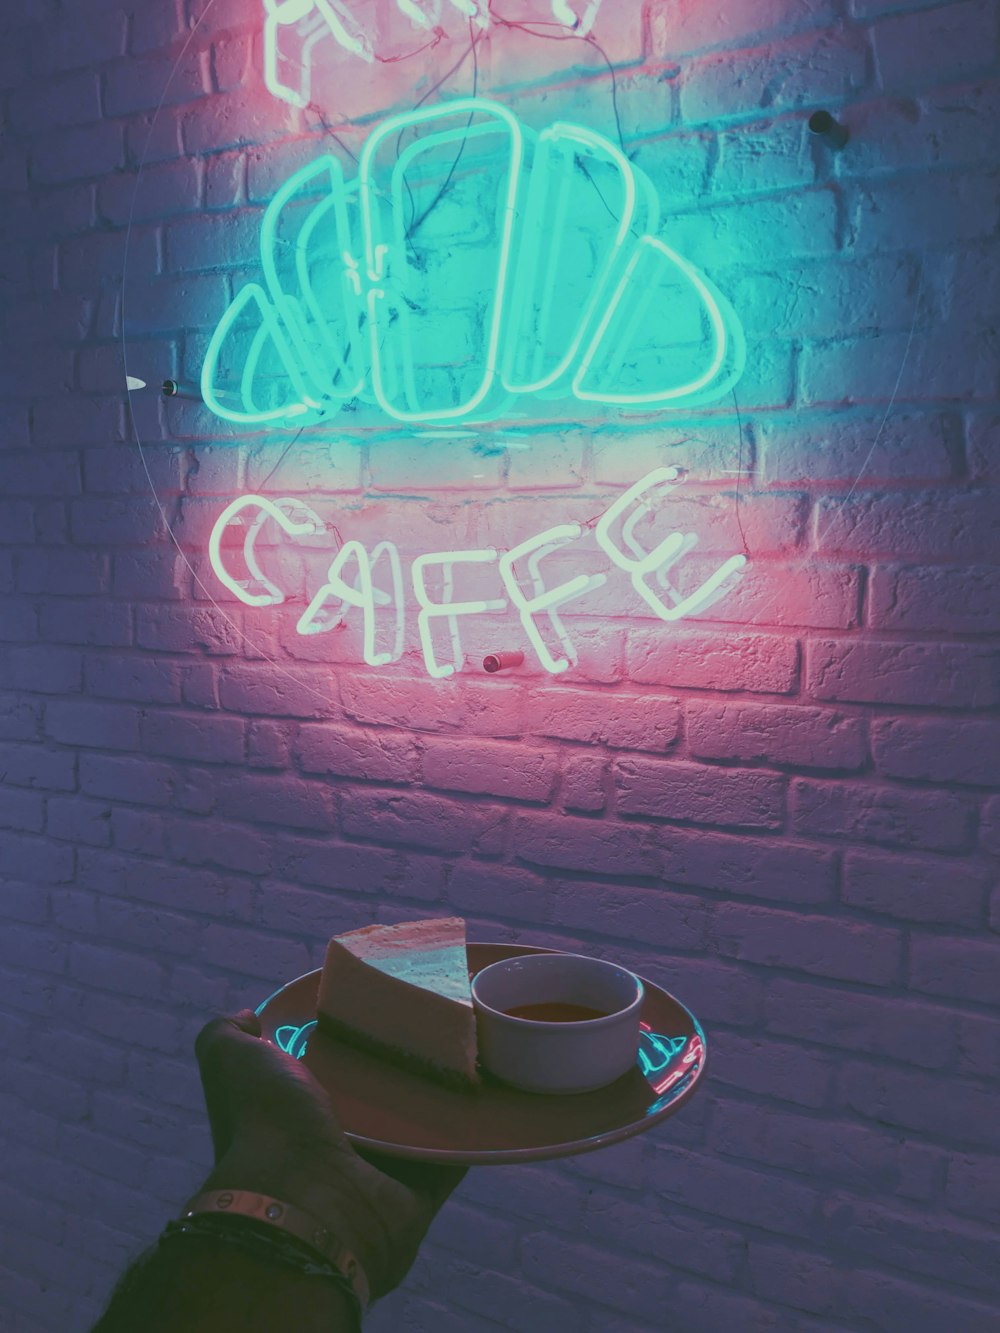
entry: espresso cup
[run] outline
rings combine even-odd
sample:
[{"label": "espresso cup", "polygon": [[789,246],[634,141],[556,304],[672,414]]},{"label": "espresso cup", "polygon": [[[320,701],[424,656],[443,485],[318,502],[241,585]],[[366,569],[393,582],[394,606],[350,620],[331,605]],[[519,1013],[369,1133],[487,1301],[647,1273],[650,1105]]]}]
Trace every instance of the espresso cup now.
[{"label": "espresso cup", "polygon": [[[616,964],[582,955],[557,953],[521,955],[482,968],[472,982],[472,997],[477,1019],[479,1058],[485,1069],[506,1083],[524,1091],[554,1094],[573,1094],[597,1090],[617,1080],[637,1062],[644,990],[640,978]],[[521,1017],[507,1012],[526,1006],[545,1006],[544,1017]],[[569,1019],[570,1007],[596,1012],[601,1016]]]}]

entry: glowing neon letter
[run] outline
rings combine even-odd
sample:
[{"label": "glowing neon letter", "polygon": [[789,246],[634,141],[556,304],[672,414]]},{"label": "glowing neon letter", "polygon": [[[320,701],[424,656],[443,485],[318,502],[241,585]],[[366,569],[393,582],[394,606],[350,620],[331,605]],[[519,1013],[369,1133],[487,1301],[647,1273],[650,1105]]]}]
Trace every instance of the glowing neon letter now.
[{"label": "glowing neon letter", "polygon": [[[462,667],[462,656],[457,617],[494,611],[503,611],[507,604],[505,599],[456,602],[449,600],[453,590],[452,567],[455,563],[484,563],[496,561],[498,553],[494,548],[487,549],[435,552],[419,556],[412,563],[412,578],[415,595],[421,608],[418,617],[418,627],[427,671],[434,678],[446,678]],[[430,628],[432,619],[446,617],[449,623],[453,660],[451,664],[439,664],[435,658]],[[432,602],[426,590],[424,571],[431,563],[445,566],[444,585],[445,603]]]},{"label": "glowing neon letter", "polygon": [[338,0],[264,0],[266,18],[264,28],[264,69],[266,86],[275,97],[299,107],[307,107],[311,99],[312,66],[315,44],[330,36],[347,51],[367,61],[374,59],[371,45],[345,5]]},{"label": "glowing neon letter", "polygon": [[[544,668],[554,674],[561,673],[577,660],[575,650],[559,618],[556,608],[565,602],[583,595],[607,581],[604,574],[589,576],[582,574],[554,588],[546,589],[538,569],[541,559],[567,542],[576,539],[583,531],[577,523],[554,527],[523,542],[503,555],[499,562],[500,575],[520,616],[522,625]],[[552,657],[539,632],[534,620],[535,614],[545,610],[566,656],[556,659]],[[525,555],[529,555],[528,566],[534,586],[534,597],[526,598],[514,573],[514,562]]]},{"label": "glowing neon letter", "polygon": [[[647,576],[656,571],[665,571],[695,545],[697,539],[690,534],[671,532],[651,550],[643,552],[631,538],[631,530],[640,514],[649,507],[649,500],[642,498],[667,482],[666,491],[672,490],[679,476],[677,468],[661,468],[653,471],[632,486],[608,508],[596,525],[595,535],[598,542],[618,567],[629,573],[634,588],[661,619],[670,622],[708,606],[721,595],[725,584],[745,567],[746,559],[742,554],[730,557],[693,593],[684,598],[669,589],[673,605],[667,606],[647,582]],[[610,530],[614,522],[632,507],[637,506],[626,521],[624,535],[635,554],[630,556],[610,538]]]},{"label": "glowing neon letter", "polygon": [[[357,541],[348,541],[330,564],[326,583],[317,593],[297,623],[297,632],[303,635],[322,633],[335,628],[343,622],[347,607],[362,608],[364,629],[364,659],[369,665],[376,666],[397,660],[401,654],[404,625],[401,567],[397,547],[389,541],[379,543],[370,557],[364,545]],[[393,652],[375,652],[376,605],[391,605],[394,611],[395,639]],[[390,566],[393,588],[392,596],[374,587],[372,572],[384,555]],[[352,586],[344,581],[340,572],[346,562],[352,558],[358,562],[358,587]],[[342,609],[332,616],[322,614],[330,598],[339,599]]]},{"label": "glowing neon letter", "polygon": [[[284,601],[284,594],[261,570],[256,558],[255,544],[258,533],[266,520],[271,517],[289,536],[315,535],[324,531],[324,526],[316,514],[300,501],[288,498],[272,501],[261,495],[243,495],[228,505],[213,525],[209,541],[209,559],[214,572],[221,582],[245,604],[253,607],[280,604]],[[232,521],[242,524],[244,520],[237,517],[244,509],[255,509],[259,512],[249,526],[243,545],[243,555],[250,578],[237,579],[226,570],[221,554],[221,540],[224,529]],[[305,515],[298,522],[290,516],[297,512]]]}]

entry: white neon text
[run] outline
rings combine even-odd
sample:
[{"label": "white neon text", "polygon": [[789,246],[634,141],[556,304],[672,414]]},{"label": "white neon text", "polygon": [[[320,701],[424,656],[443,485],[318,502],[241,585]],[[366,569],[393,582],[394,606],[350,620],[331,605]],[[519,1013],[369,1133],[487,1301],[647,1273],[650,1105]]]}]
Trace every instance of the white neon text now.
[{"label": "white neon text", "polygon": [[[578,662],[574,645],[558,609],[605,584],[608,574],[580,574],[548,587],[540,568],[543,559],[580,538],[585,530],[577,523],[552,526],[502,553],[493,547],[429,552],[415,557],[410,570],[411,587],[418,607],[417,629],[425,667],[432,679],[448,678],[463,668],[460,618],[505,611],[512,602],[523,630],[542,668],[558,675]],[[681,480],[677,468],[661,468],[648,473],[613,502],[596,523],[595,538],[614,566],[628,574],[634,589],[660,620],[670,623],[709,607],[734,586],[747,562],[742,553],[728,558],[694,590],[682,595],[669,580],[668,573],[698,544],[696,534],[669,531],[645,549],[634,534],[639,519],[655,513]],[[334,554],[323,583],[297,621],[297,633],[313,636],[339,627],[351,611],[360,611],[363,627],[363,658],[368,665],[378,666],[399,660],[403,652],[405,611],[402,563],[395,543],[381,540],[370,554],[361,541],[349,540]],[[261,570],[255,546],[261,528],[271,519],[291,538],[324,533],[324,523],[307,505],[287,497],[274,501],[249,493],[227,505],[214,524],[209,543],[209,559],[216,576],[241,602],[253,607],[281,604],[286,594]],[[494,564],[506,597],[462,597],[456,593],[463,567]],[[224,562],[222,545],[223,533],[230,524],[247,528],[241,544],[236,544],[245,570],[233,572]],[[437,653],[433,627],[443,621],[448,632],[449,660]],[[539,624],[550,632],[562,655],[554,655]],[[352,564],[357,567],[353,584],[344,571]],[[516,565],[526,562],[526,577],[519,576]]]}]

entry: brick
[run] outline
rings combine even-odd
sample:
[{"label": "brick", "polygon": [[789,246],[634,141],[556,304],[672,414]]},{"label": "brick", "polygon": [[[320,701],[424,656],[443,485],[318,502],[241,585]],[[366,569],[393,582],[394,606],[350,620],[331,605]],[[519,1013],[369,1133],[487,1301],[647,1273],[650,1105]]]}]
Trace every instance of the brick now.
[{"label": "brick", "polygon": [[765,1028],[780,1035],[848,1051],[863,1052],[932,1070],[948,1067],[956,1041],[957,1021],[955,1014],[938,1005],[913,999],[889,998],[837,990],[821,984],[773,977],[769,982],[764,1008]]},{"label": "brick", "polygon": [[935,924],[950,924],[975,928],[981,923],[989,884],[988,872],[967,862],[956,863],[953,858],[910,857],[851,848],[844,859],[842,900],[853,907],[906,920]]},{"label": "brick", "polygon": [[966,785],[995,786],[1000,784],[1000,723],[991,719],[957,719],[952,722],[927,718],[902,718],[876,722],[872,729],[872,752],[877,768],[890,776],[907,779]]},{"label": "brick", "polygon": [[136,709],[124,704],[105,704],[80,700],[71,702],[53,701],[47,705],[45,713],[45,726],[47,734],[60,743],[106,749],[118,749],[133,750],[138,748],[139,734],[139,717]]},{"label": "brick", "polygon": [[45,41],[37,43],[33,53],[40,74],[101,65],[124,52],[126,19],[124,13],[109,9],[105,13],[88,6],[86,13],[66,13],[46,31]]},{"label": "brick", "polygon": [[394,884],[402,873],[401,854],[392,848],[343,843],[331,840],[316,840],[298,835],[281,833],[275,839],[274,869],[283,876],[296,882],[355,893],[383,893],[389,884]]},{"label": "brick", "polygon": [[756,114],[762,109],[781,109],[821,105],[830,100],[838,102],[861,91],[868,81],[867,54],[862,33],[830,29],[815,34],[803,33],[748,49],[696,58],[687,63],[681,85],[681,113],[687,125]]},{"label": "brick", "polygon": [[33,700],[10,693],[0,691],[0,736],[5,740],[17,740],[26,741],[38,739],[40,732],[40,722],[43,704],[40,700]]},{"label": "brick", "polygon": [[778,829],[784,822],[785,779],[779,775],[652,759],[631,758],[615,761],[614,770],[617,789],[617,808],[621,814],[643,814],[657,818],[739,828]]},{"label": "brick", "polygon": [[482,741],[432,741],[427,742],[422,761],[422,773],[425,784],[433,788],[543,803],[549,801],[555,784],[558,762],[555,752],[538,750],[527,752],[520,746]]},{"label": "brick", "polygon": [[428,794],[367,791],[361,790],[344,792],[341,804],[341,825],[344,832],[353,837],[362,837],[390,844],[452,852],[478,847],[481,837],[489,835],[494,816],[488,807],[457,802]]},{"label": "brick", "polygon": [[104,94],[104,113],[112,118],[166,106],[175,106],[197,99],[209,90],[206,75],[207,56],[191,54],[184,60],[174,60],[172,53],[162,57],[135,58],[115,63],[105,75]]},{"label": "brick", "polygon": [[871,33],[881,85],[888,90],[922,89],[932,82],[961,81],[992,68],[992,51],[999,37],[996,9],[982,0],[967,0],[963,3],[952,3],[932,10],[886,17],[872,25]]},{"label": "brick", "polygon": [[217,967],[223,967],[240,975],[264,979],[269,983],[282,984],[308,971],[310,962],[305,945],[258,931],[240,927],[208,924],[203,931],[198,958]]},{"label": "brick", "polygon": [[[102,493],[111,495],[134,494],[147,498],[151,489],[160,497],[177,494],[182,490],[185,459],[180,449],[166,447],[148,447],[139,452],[132,446],[118,446],[112,447],[90,447],[83,452],[83,473],[86,491],[91,494]],[[116,369],[120,377],[121,363],[117,360]]]},{"label": "brick", "polygon": [[164,806],[171,804],[176,778],[174,770],[167,765],[152,763],[145,759],[86,753],[80,756],[79,767],[80,788],[88,795],[143,805]]},{"label": "brick", "polygon": [[95,604],[91,601],[69,601],[65,598],[53,598],[39,602],[41,636],[50,642],[77,644],[92,646],[128,646],[132,640],[132,610],[128,604],[120,602],[107,602]]},{"label": "brick", "polygon": [[994,633],[1000,630],[1000,568],[964,564],[957,566],[875,566],[869,585],[869,623],[877,629],[906,631],[955,633],[966,635]]},{"label": "brick", "polygon": [[862,1254],[868,1263],[879,1262],[887,1266],[915,1273],[924,1279],[936,1279],[989,1295],[995,1295],[995,1276],[1000,1240],[993,1232],[976,1224],[933,1218],[895,1208],[887,1208],[868,1199],[859,1199],[835,1193],[824,1202],[822,1232],[826,1245],[840,1253]]},{"label": "brick", "polygon": [[32,594],[51,593],[58,589],[60,596],[103,594],[107,592],[107,558],[98,553],[50,548],[19,552],[17,562],[18,586],[21,592]]},{"label": "brick", "polygon": [[888,1134],[840,1120],[801,1114],[784,1107],[769,1107],[765,1116],[748,1116],[744,1101],[720,1101],[712,1109],[712,1142],[716,1152],[797,1173],[805,1177],[830,1176],[846,1187],[891,1191],[898,1176],[895,1141]]},{"label": "brick", "polygon": [[1000,1021],[992,1016],[966,1015],[960,1017],[958,1042],[959,1050],[958,1069],[961,1074],[982,1078],[992,1078],[1000,1064]]},{"label": "brick", "polygon": [[676,699],[645,691],[633,693],[577,690],[569,688],[533,691],[526,703],[524,718],[525,731],[541,736],[636,750],[661,751],[669,749],[679,734],[680,706]]},{"label": "brick", "polygon": [[185,819],[169,823],[164,829],[171,858],[184,864],[199,866],[204,865],[256,875],[267,872],[272,866],[271,840],[267,835],[233,824],[214,819],[210,821]]},{"label": "brick", "polygon": [[874,986],[893,985],[900,977],[902,933],[897,930],[823,916],[805,917],[771,908],[739,903],[717,904],[710,930],[711,938],[720,956],[771,967],[782,967],[837,979],[862,982]]},{"label": "brick", "polygon": [[837,1296],[840,1286],[850,1277],[846,1264],[835,1264],[828,1255],[751,1240],[747,1248],[747,1262],[753,1291],[760,1298],[780,1303],[784,1307],[824,1314],[834,1313],[837,1308]]},{"label": "brick", "polygon": [[[180,1022],[176,1015],[139,1003],[132,997],[124,1004],[120,996],[96,991],[83,991],[79,1001],[79,1021],[83,1027],[95,1032],[106,1040],[120,1041],[144,1049],[151,1049],[173,1054],[179,1049]],[[99,1115],[94,1123],[100,1125]],[[134,1119],[134,1105],[131,1113]]]},{"label": "brick", "polygon": [[852,784],[803,780],[793,781],[791,791],[792,826],[800,833],[815,836],[841,838],[926,850],[951,851],[962,850],[970,846],[972,834],[972,812],[968,802],[951,794],[876,787],[868,783]]},{"label": "brick", "polygon": [[54,797],[49,799],[47,806],[46,831],[50,837],[93,846],[109,846],[111,841],[111,808],[105,803],[85,800],[75,797]]},{"label": "brick", "polygon": [[15,786],[32,786],[37,789],[71,793],[76,784],[76,757],[62,750],[44,749],[39,745],[0,744],[0,771],[3,775],[3,780]]},{"label": "brick", "polygon": [[532,864],[602,874],[654,876],[657,872],[659,859],[653,847],[649,831],[641,826],[564,816],[556,817],[539,813],[518,816],[513,824],[512,845],[519,860]]},{"label": "brick", "polygon": [[604,810],[607,804],[606,781],[608,770],[607,762],[601,757],[582,754],[565,757],[562,762],[559,793],[563,809],[569,812],[592,813]]},{"label": "brick", "polygon": [[[994,797],[983,801],[980,814],[980,842],[984,849],[995,854],[1000,854],[1000,798]],[[1000,915],[995,908],[993,920],[1000,919]],[[1000,899],[997,906],[1000,907]]]},{"label": "brick", "polygon": [[0,516],[4,524],[3,539],[4,544],[17,545],[30,544],[35,540],[33,516],[34,510],[31,504],[23,500],[6,501],[0,502]]},{"label": "brick", "polygon": [[988,547],[988,535],[992,528],[993,516],[985,497],[974,492],[962,493],[917,491],[898,495],[858,492],[848,503],[833,497],[821,500],[816,512],[817,542],[826,552],[864,553],[867,558],[883,555],[891,559],[928,556],[933,560],[947,551],[949,559],[977,562]]},{"label": "brick", "polygon": [[819,1109],[827,1103],[832,1079],[832,1063],[828,1052],[809,1051],[789,1043],[765,1040],[757,1036],[749,1036],[720,1032],[714,1038],[713,1053],[720,1060],[715,1074],[722,1082],[771,1099]]},{"label": "brick", "polygon": [[0,937],[3,964],[42,973],[64,974],[66,970],[68,954],[66,943],[54,937],[52,931],[28,925],[13,924],[6,920]]},{"label": "brick", "polygon": [[243,714],[261,714],[279,717],[318,717],[337,713],[335,688],[332,692],[330,682],[319,675],[279,671],[263,664],[247,664],[223,670],[219,677],[219,697],[223,708]]},{"label": "brick", "polygon": [[14,643],[33,643],[39,638],[39,632],[36,613],[32,606],[20,598],[12,598],[0,597],[0,641]]},{"label": "brick", "polygon": [[651,55],[673,59],[713,47],[730,47],[788,33],[795,30],[826,26],[835,17],[831,0],[807,0],[791,9],[781,0],[758,0],[753,4],[735,4],[723,10],[704,9],[697,6],[679,8],[665,0],[655,0],[649,7],[648,19],[652,43]]},{"label": "brick", "polygon": [[[710,1287],[690,1281],[680,1283],[671,1301],[672,1310],[686,1327],[725,1330],[740,1328],[741,1333],[778,1333],[788,1326],[791,1315],[788,1306],[763,1303],[762,1298],[738,1295],[714,1286]],[[825,1319],[813,1319],[796,1309],[794,1315],[796,1333],[851,1333],[848,1326]],[[817,1261],[814,1270],[810,1269],[807,1261],[801,1261],[796,1277],[801,1275],[810,1283],[819,1281],[818,1276],[826,1266],[822,1261]]]},{"label": "brick", "polygon": [[1000,1163],[996,1156],[980,1156],[962,1153],[953,1155],[948,1165],[946,1191],[946,1200],[952,1211],[989,1223],[1000,1224],[1000,1192],[996,1190],[997,1172]]},{"label": "brick", "polygon": [[409,782],[416,780],[419,769],[418,749],[411,738],[383,729],[340,728],[328,725],[303,725],[299,730],[294,752],[300,768],[305,773],[357,778],[368,781]]},{"label": "brick", "polygon": [[32,791],[10,787],[0,787],[0,829],[40,833],[45,823],[45,799],[41,792]]},{"label": "brick", "polygon": [[240,628],[222,611],[217,609],[182,607],[158,604],[137,607],[135,629],[137,646],[154,650],[170,652],[184,652],[196,647],[218,656],[234,655],[240,648]]},{"label": "brick", "polygon": [[[899,414],[883,424],[880,416],[855,409],[825,415],[816,425],[780,417],[760,424],[760,457],[762,481],[771,486],[821,482],[856,484],[863,479],[866,489],[879,482],[950,480],[961,449],[961,425],[953,414]],[[854,290],[848,286],[841,298],[844,309],[839,321],[848,333],[867,323],[882,331],[886,322],[880,308],[874,308],[868,321],[851,298]],[[881,302],[885,279],[864,269],[858,279],[874,301]],[[794,290],[798,301],[815,311],[814,286],[804,281]],[[825,281],[826,265],[822,265],[823,279],[816,275],[812,282]],[[828,316],[829,324],[838,325]]]},{"label": "brick", "polygon": [[997,442],[1000,437],[1000,416],[983,413],[971,413],[967,418],[967,441],[966,450],[970,475],[976,482],[987,482],[1000,475],[997,463]]},{"label": "brick", "polygon": [[166,266],[169,271],[183,273],[229,266],[238,261],[253,263],[259,250],[262,213],[257,210],[242,209],[238,211],[212,214],[198,214],[172,222],[166,227]]},{"label": "brick", "polygon": [[119,169],[123,163],[124,146],[122,127],[110,121],[102,121],[89,126],[60,130],[38,138],[32,151],[32,178],[37,184],[50,185],[105,177]]},{"label": "brick", "polygon": [[1000,686],[997,682],[992,650],[976,645],[887,640],[815,640],[808,645],[806,663],[806,690],[812,699],[843,702],[878,703],[907,706],[922,705],[953,709],[984,708],[1000,700]]},{"label": "brick", "polygon": [[167,704],[180,702],[180,687],[181,669],[177,663],[133,655],[103,653],[87,656],[84,660],[84,681],[87,694],[99,698],[108,698],[139,703]]},{"label": "brick", "polygon": [[887,1126],[894,1126],[930,1135],[965,1151],[1000,1148],[1000,1129],[995,1116],[995,1091],[966,1078],[941,1078],[940,1073],[897,1069],[885,1062],[846,1062],[838,1072],[837,1104]]},{"label": "brick", "polygon": [[910,969],[910,985],[912,989],[929,994],[943,995],[988,1004],[997,1004],[1000,993],[1000,970],[997,966],[997,947],[994,942],[973,940],[964,937],[916,938],[911,943]]},{"label": "brick", "polygon": [[700,951],[704,948],[709,908],[691,896],[668,892],[661,888],[650,889],[549,879],[545,887],[552,900],[551,919],[564,928],[598,932],[619,939],[634,940],[649,946],[662,945],[678,951]]},{"label": "brick", "polygon": [[145,713],[141,722],[141,744],[144,751],[154,755],[219,764],[237,764],[243,761],[245,724],[242,719],[223,716],[192,715],[178,712],[157,710]]},{"label": "brick", "polygon": [[[1000,207],[996,184],[987,173],[945,173],[931,196],[922,177],[881,180],[867,183],[859,193],[854,222],[853,242],[856,254],[867,254],[874,250],[884,252],[904,249],[948,247],[989,237],[996,224]],[[920,212],[913,219],[913,225],[901,230],[898,219],[914,209]]]},{"label": "brick", "polygon": [[344,713],[355,721],[377,725],[394,725],[416,730],[428,730],[442,735],[454,734],[516,738],[524,733],[522,714],[523,703],[519,695],[513,697],[503,674],[495,681],[481,682],[452,679],[444,681],[353,675],[344,671],[339,681]]},{"label": "brick", "polygon": [[256,824],[280,824],[295,828],[332,830],[336,823],[336,803],[333,793],[322,783],[305,781],[284,775],[242,774],[237,772],[220,776],[212,783],[217,795],[217,812],[224,818],[243,820]]},{"label": "brick", "polygon": [[768,763],[834,771],[858,770],[866,762],[867,750],[863,719],[833,711],[804,707],[761,705],[743,702],[721,703],[690,699],[686,705],[688,748],[693,757],[704,759],[736,759],[748,763]]},{"label": "brick", "polygon": [[788,694],[796,688],[798,677],[799,647],[796,640],[775,636],[673,629],[669,634],[635,629],[629,632],[627,647],[628,676],[632,682],[642,684],[661,684],[684,688]]},{"label": "brick", "polygon": [[[188,158],[145,167],[139,180],[130,172],[118,172],[104,177],[97,189],[97,208],[101,221],[114,227],[126,227],[140,223],[156,223],[186,213],[196,212],[200,202],[203,168],[199,162]],[[137,299],[154,302],[156,308],[144,312],[139,323],[155,332],[157,316],[173,293],[211,293],[218,286],[205,279],[197,279],[186,288],[175,280],[150,281],[153,269],[140,269],[137,282],[129,285],[129,331],[136,333]],[[180,302],[173,309],[180,309]]]},{"label": "brick", "polygon": [[[35,496],[72,495],[80,492],[80,479],[78,458],[75,453],[63,453],[55,450],[37,451],[12,450],[0,453],[0,486],[6,496]],[[43,553],[29,553],[36,561]]]},{"label": "brick", "polygon": [[289,767],[291,762],[292,744],[291,738],[280,724],[263,721],[250,721],[247,726],[247,761],[250,766],[255,767],[278,770]]},{"label": "brick", "polygon": [[571,1247],[566,1246],[560,1237],[540,1232],[525,1236],[522,1243],[521,1262],[527,1277],[592,1300],[601,1300],[607,1292],[609,1283],[618,1282],[616,1307],[639,1316],[649,1308],[664,1308],[669,1302],[674,1279],[662,1266],[577,1243]]},{"label": "brick", "polygon": [[[728,594],[720,601],[685,618],[691,624],[703,621],[726,621],[742,627],[748,624],[767,624],[776,628],[852,628],[860,623],[860,601],[861,571],[857,566],[828,564],[813,560],[792,565],[766,560],[751,559]],[[696,581],[709,577],[718,564],[690,556],[690,570]]]},{"label": "brick", "polygon": [[659,1194],[688,1207],[696,1206],[699,1212],[787,1235],[799,1236],[808,1227],[820,1197],[811,1187],[769,1173],[667,1145],[657,1144],[650,1161],[649,1183]]},{"label": "brick", "polygon": [[661,853],[660,876],[670,883],[723,893],[782,901],[812,903],[832,901],[836,877],[836,857],[830,849],[796,843],[784,838],[780,841],[661,826],[653,831],[653,838]]}]

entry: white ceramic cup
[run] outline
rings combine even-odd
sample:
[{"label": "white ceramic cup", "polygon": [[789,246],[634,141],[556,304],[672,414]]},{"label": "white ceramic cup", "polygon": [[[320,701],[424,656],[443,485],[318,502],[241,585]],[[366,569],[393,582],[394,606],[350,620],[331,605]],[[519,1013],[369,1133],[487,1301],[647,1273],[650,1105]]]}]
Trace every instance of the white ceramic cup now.
[{"label": "white ceramic cup", "polygon": [[[570,1094],[593,1091],[616,1081],[637,1062],[644,985],[637,976],[616,964],[577,954],[525,954],[489,965],[476,974],[471,989],[477,1020],[479,1056],[484,1067],[501,1080],[522,1090],[541,1093]],[[576,1004],[603,1011],[604,1017],[572,1022],[534,1020],[511,1016],[504,1011],[518,1006],[554,1002]]]}]

